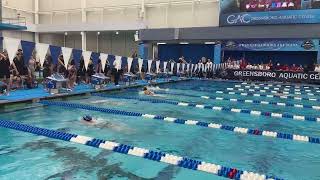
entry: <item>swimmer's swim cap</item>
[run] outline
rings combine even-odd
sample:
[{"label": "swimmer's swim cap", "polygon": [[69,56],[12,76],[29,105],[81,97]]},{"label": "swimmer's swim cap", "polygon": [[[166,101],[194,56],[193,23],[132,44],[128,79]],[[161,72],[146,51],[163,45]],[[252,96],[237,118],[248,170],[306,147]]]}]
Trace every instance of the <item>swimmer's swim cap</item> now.
[{"label": "swimmer's swim cap", "polygon": [[83,120],[88,121],[88,122],[92,121],[92,117],[88,115],[85,115],[83,118]]}]

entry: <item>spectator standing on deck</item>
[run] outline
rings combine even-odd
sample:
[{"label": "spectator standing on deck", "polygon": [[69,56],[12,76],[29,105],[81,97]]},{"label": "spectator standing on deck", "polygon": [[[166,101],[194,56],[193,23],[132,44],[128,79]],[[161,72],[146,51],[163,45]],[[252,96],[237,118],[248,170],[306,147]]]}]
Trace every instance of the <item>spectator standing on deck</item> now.
[{"label": "spectator standing on deck", "polygon": [[15,59],[14,57],[12,66],[13,68],[13,72],[14,78],[12,79],[15,79],[17,84],[17,88],[21,88],[22,86],[23,80],[27,77],[25,77],[28,73],[27,67],[25,66],[23,56],[23,52],[20,48],[17,53]]},{"label": "spectator standing on deck", "polygon": [[86,72],[86,76],[85,74],[86,79],[86,83],[91,83],[91,76],[95,74],[94,63],[93,65],[93,60],[90,58]]},{"label": "spectator standing on deck", "polygon": [[98,73],[102,73],[102,64],[100,59],[99,58],[97,65],[96,63],[95,72]]},{"label": "spectator standing on deck", "polygon": [[73,89],[76,82],[77,75],[77,71],[76,67],[75,62],[76,61],[72,60],[71,61],[67,68],[68,70],[68,79],[69,79],[68,83],[68,87],[69,89]]},{"label": "spectator standing on deck", "polygon": [[6,95],[9,95],[11,83],[10,68],[10,62],[8,57],[4,54],[0,54],[0,79],[4,84],[5,82],[6,88],[6,92],[5,90]]},{"label": "spectator standing on deck", "polygon": [[57,70],[58,73],[63,75],[67,75],[67,71],[66,66],[64,63],[64,59],[63,55],[60,55],[58,59]]},{"label": "spectator standing on deck", "polygon": [[120,61],[122,60],[117,60],[117,59],[113,62],[113,66],[114,66],[112,71],[114,76],[114,81],[116,86],[119,86],[119,80],[121,72],[121,63]]},{"label": "spectator standing on deck", "polygon": [[138,58],[138,55],[136,51],[135,50],[131,56],[131,57],[135,59],[136,58]]}]

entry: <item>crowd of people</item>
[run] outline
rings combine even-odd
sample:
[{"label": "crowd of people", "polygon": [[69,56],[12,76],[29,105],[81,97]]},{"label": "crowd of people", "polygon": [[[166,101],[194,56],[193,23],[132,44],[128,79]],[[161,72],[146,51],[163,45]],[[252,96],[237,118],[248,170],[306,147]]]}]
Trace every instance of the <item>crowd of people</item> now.
[{"label": "crowd of people", "polygon": [[39,64],[33,57],[30,60],[28,64],[25,64],[24,58],[23,57],[23,53],[21,49],[19,49],[16,54],[14,58],[12,63],[11,64],[7,53],[7,52],[0,53],[0,79],[1,83],[0,86],[3,93],[9,95],[10,90],[12,89],[16,89],[23,88],[21,87],[25,86],[28,88],[32,88],[38,85],[37,84],[34,80],[35,80],[35,71],[38,70]]},{"label": "crowd of people", "polygon": [[[73,58],[66,65],[62,53],[58,58],[57,63],[54,63],[52,58],[48,53],[46,56],[42,66],[40,64],[40,60],[36,58],[36,53],[34,52],[29,60],[25,61],[22,50],[20,48],[16,54],[11,64],[7,52],[0,53],[0,89],[1,94],[9,95],[10,91],[23,88],[35,88],[40,83],[45,84],[47,82],[47,78],[55,74],[63,75],[63,77],[67,79],[66,85],[68,89],[73,89],[76,84],[83,83],[90,84],[92,75],[99,73],[111,78],[111,81],[118,85],[120,80],[124,79],[124,75],[127,71],[132,74],[138,74],[140,71],[138,63],[133,63],[129,71],[127,66],[122,66],[120,62],[115,60],[112,65],[107,60],[103,69],[100,58],[95,64],[91,58],[86,69],[83,57],[82,56],[78,65]],[[160,70],[153,66],[150,69],[150,73],[166,73],[179,76],[206,78],[210,79],[215,77],[216,74],[219,73],[219,68],[217,69],[212,60],[203,56],[197,63],[187,62],[184,57],[180,57],[177,61],[173,60],[169,60],[166,67],[160,66]],[[289,65],[277,63],[275,64],[270,60],[268,63],[252,64],[244,59],[237,61],[228,58],[225,64],[227,69],[256,70],[279,71],[302,72],[306,70],[320,72],[320,65],[315,65],[315,67],[308,67],[306,68],[301,65]],[[141,71],[139,74],[140,79],[144,79],[148,71],[146,63],[143,63]],[[175,65],[172,70],[171,63],[179,63],[180,66]],[[137,58],[137,54],[133,53],[132,58]]]},{"label": "crowd of people", "polygon": [[[76,65],[75,60],[72,59],[68,64],[64,64],[64,59],[63,55],[59,55],[57,64],[53,63],[53,58],[49,55],[46,55],[42,68],[40,64],[40,60],[36,58],[36,53],[34,52],[30,59],[26,62],[23,56],[23,51],[19,49],[11,64],[8,55],[6,51],[0,54],[0,79],[1,83],[0,86],[3,94],[9,95],[10,91],[18,89],[27,88],[29,89],[37,87],[38,83],[46,83],[46,78],[52,75],[57,73],[62,75],[68,80],[66,84],[67,88],[73,89],[76,84],[81,83],[90,83],[92,75],[96,73],[102,73],[102,65],[100,60],[95,66],[91,58],[89,62],[86,70],[83,58],[80,62],[79,66]],[[105,69],[105,74],[111,73],[110,67],[107,61]]]},{"label": "crowd of people", "polygon": [[[181,71],[177,71],[178,73],[180,73],[190,76],[202,78],[213,78],[214,76],[215,71],[213,68],[214,61],[211,60],[211,59],[204,57],[202,57],[194,66],[192,70],[190,66],[189,72],[185,71],[187,70],[185,69]],[[188,63],[183,56],[178,59],[178,63],[184,64],[188,64]],[[174,62],[174,60],[170,60],[169,62]],[[190,62],[189,60],[189,64],[192,64],[191,60]],[[176,71],[175,69],[174,72],[176,72]]]},{"label": "crowd of people", "polygon": [[[66,80],[66,88],[72,90],[77,84],[82,83],[91,84],[91,76],[97,73],[102,73],[106,76],[111,78],[111,81],[118,85],[120,80],[124,78],[124,72],[128,72],[136,75],[139,71],[139,66],[137,63],[133,63],[129,71],[128,70],[128,66],[123,66],[118,61],[114,61],[111,66],[107,59],[103,72],[101,60],[99,60],[95,64],[91,58],[86,69],[83,57],[82,56],[78,65],[73,58],[66,65],[62,53],[58,58],[57,63],[54,62],[51,56],[47,53],[42,66],[34,51],[31,58],[25,61],[22,50],[20,48],[16,54],[12,63],[10,61],[7,52],[0,53],[0,94],[4,94],[9,95],[10,91],[26,88],[30,89],[38,86],[38,84],[43,84],[46,88],[45,84],[49,81],[47,78],[55,74],[61,74]],[[213,62],[209,59],[202,57],[197,64],[197,69],[195,63],[193,69],[191,69],[191,62],[189,62],[189,71],[185,70],[187,68],[181,69],[183,63],[185,68],[188,63],[182,56],[176,61],[170,60],[166,68],[162,67],[157,72],[163,73],[170,73],[171,69],[170,62],[180,63],[180,67],[178,71],[176,66],[175,66],[171,75],[186,76],[194,76],[202,78],[213,78],[214,72],[212,68]],[[148,70],[146,63],[142,65],[141,73],[139,75],[142,80],[144,76]],[[151,73],[156,73],[157,71],[154,66],[151,67]],[[133,53],[132,58],[137,58],[137,54]]]},{"label": "crowd of people", "polygon": [[292,64],[290,65],[286,64],[274,63],[271,59],[268,63],[252,64],[249,62],[243,59],[242,59],[238,61],[232,61],[231,58],[228,58],[227,63],[228,64],[227,67],[228,69],[247,70],[262,70],[279,71],[298,72],[313,71],[320,72],[320,66],[318,65],[300,65]]}]

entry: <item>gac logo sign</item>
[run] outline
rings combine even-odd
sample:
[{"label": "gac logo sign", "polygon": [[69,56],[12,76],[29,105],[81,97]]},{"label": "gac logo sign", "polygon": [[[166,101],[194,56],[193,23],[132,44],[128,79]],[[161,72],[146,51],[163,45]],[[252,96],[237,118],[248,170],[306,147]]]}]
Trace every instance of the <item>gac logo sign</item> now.
[{"label": "gac logo sign", "polygon": [[247,24],[251,22],[251,16],[248,14],[243,14],[241,15],[229,15],[227,18],[227,23],[230,24]]}]

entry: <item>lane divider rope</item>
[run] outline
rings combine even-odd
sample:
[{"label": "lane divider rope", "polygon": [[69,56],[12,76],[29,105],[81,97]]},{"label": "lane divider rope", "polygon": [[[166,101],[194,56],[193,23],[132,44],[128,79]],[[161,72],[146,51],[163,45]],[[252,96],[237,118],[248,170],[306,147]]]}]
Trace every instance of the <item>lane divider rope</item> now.
[{"label": "lane divider rope", "polygon": [[80,144],[93,147],[111,151],[123,154],[130,155],[154,161],[160,162],[177,166],[188,169],[205,172],[216,175],[224,177],[231,179],[242,180],[282,180],[276,177],[257,173],[240,170],[235,168],[231,168],[202,161],[196,160],[186,157],[178,156],[158,151],[149,150],[144,148],[118,143],[113,141],[109,141],[96,138],[73,134],[42,128],[37,127],[15,122],[6,120],[0,120],[0,127],[17,130],[18,131],[27,132],[32,134],[44,136],[49,138],[61,140]]},{"label": "lane divider rope", "polygon": [[264,101],[257,100],[243,99],[228,98],[224,97],[213,96],[209,96],[191,95],[181,93],[165,92],[157,92],[157,94],[176,95],[180,96],[184,96],[198,98],[206,99],[219,100],[235,102],[244,103],[258,104],[269,105],[282,106],[289,107],[302,108],[311,109],[320,110],[320,106],[311,105],[301,104],[284,103],[280,102]]},{"label": "lane divider rope", "polygon": [[[258,116],[262,116],[278,118],[286,118],[295,120],[300,121],[307,121],[320,122],[320,117],[315,117],[298,115],[286,113],[280,113],[266,112],[253,110],[247,109],[241,109],[233,108],[218,106],[212,106],[204,104],[198,104],[186,102],[182,102],[156,99],[146,98],[135,98],[138,100],[145,101],[153,103],[162,103],[179,106],[184,106],[193,107],[201,109],[209,109],[215,111],[222,111],[247,114]],[[102,97],[110,97],[110,96],[103,94],[97,94],[95,93],[93,94]]]},{"label": "lane divider rope", "polygon": [[227,91],[234,91],[249,92],[253,92],[270,93],[276,94],[278,93],[282,93],[287,95],[291,94],[298,95],[306,95],[313,96],[317,96],[320,94],[316,94],[308,92],[287,91],[276,90],[260,89],[255,88],[257,89],[238,88],[227,88]]},{"label": "lane divider rope", "polygon": [[305,85],[296,85],[280,84],[276,84],[260,83],[250,83],[244,82],[240,84],[247,85],[258,85],[262,86],[277,87],[286,87],[288,88],[293,87],[297,88],[312,89],[320,89],[320,87],[311,86]]},{"label": "lane divider rope", "polygon": [[[320,99],[316,98],[299,97],[297,96],[279,95],[270,94],[266,94],[250,93],[244,92],[226,91],[214,91],[212,92],[209,90],[198,89],[193,91],[197,91],[209,93],[221,94],[236,95],[244,96],[261,97],[272,98],[287,99],[291,99],[299,101],[315,101],[320,102]],[[184,91],[189,89],[181,89],[175,88],[175,90],[179,90]]]},{"label": "lane divider rope", "polygon": [[116,110],[104,108],[100,108],[92,106],[80,104],[61,102],[47,101],[40,102],[46,105],[51,105],[70,108],[84,109],[89,110],[118,115],[127,116],[131,116],[142,117],[148,119],[161,120],[165,122],[180,124],[191,125],[198,126],[206,128],[220,129],[221,130],[230,131],[236,133],[252,135],[269,137],[304,142],[320,144],[320,138],[306,136],[302,135],[277,132],[263,130],[255,129],[251,129],[242,127],[238,127],[220,124],[203,122],[194,120],[189,120],[171,117],[166,117],[158,115],[146,114]]},{"label": "lane divider rope", "polygon": [[320,99],[316,98],[297,97],[297,96],[280,95],[266,94],[250,93],[237,92],[231,91],[227,92],[223,91],[215,91],[216,94],[225,94],[234,95],[247,96],[260,97],[273,98],[288,99],[292,99],[300,101],[316,101],[320,102]]},{"label": "lane divider rope", "polygon": [[286,87],[271,87],[267,86],[251,85],[247,85],[237,84],[233,86],[237,88],[255,89],[259,89],[272,90],[276,90],[290,92],[310,92],[314,91],[318,93],[320,93],[320,90],[317,90],[305,89]]}]

